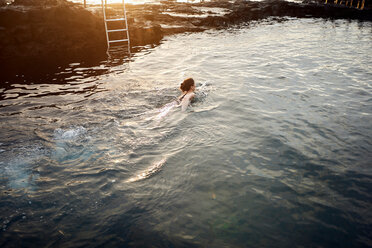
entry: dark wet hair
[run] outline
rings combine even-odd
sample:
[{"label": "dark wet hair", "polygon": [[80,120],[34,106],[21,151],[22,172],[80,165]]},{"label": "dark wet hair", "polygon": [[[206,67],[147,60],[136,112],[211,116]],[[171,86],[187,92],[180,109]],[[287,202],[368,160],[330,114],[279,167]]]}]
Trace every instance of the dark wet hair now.
[{"label": "dark wet hair", "polygon": [[189,91],[192,86],[194,86],[194,84],[195,84],[193,79],[192,78],[188,78],[184,80],[183,83],[181,83],[180,89],[183,91]]}]

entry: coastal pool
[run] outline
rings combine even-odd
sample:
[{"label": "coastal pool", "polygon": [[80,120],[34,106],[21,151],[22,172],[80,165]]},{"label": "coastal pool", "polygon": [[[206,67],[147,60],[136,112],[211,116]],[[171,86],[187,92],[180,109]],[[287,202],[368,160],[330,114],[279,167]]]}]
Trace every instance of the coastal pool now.
[{"label": "coastal pool", "polygon": [[[32,82],[18,74],[19,80],[0,88],[0,247],[363,247],[372,246],[372,130],[372,24],[345,20],[331,21],[319,19],[291,19],[282,22],[268,20],[226,30],[184,34],[167,37],[159,46],[145,49],[133,55],[130,61],[110,66],[107,62],[88,68],[76,62],[49,79]],[[197,99],[187,111],[182,113],[179,108],[166,108],[179,95],[178,86],[187,77],[193,77],[197,83]]]}]

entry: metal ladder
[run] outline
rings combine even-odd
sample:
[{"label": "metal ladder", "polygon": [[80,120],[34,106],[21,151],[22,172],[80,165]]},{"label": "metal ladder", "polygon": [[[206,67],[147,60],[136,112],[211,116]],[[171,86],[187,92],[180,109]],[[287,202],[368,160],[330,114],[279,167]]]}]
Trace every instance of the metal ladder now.
[{"label": "metal ladder", "polygon": [[[111,18],[107,19],[107,0],[101,0],[102,4],[103,15],[104,19],[106,36],[107,44],[107,51],[108,53],[113,46],[113,44],[121,44],[122,46],[127,45],[129,54],[130,54],[130,41],[128,28],[126,12],[124,0],[122,0],[123,13],[119,16],[115,16],[114,18],[110,17]],[[125,37],[114,39],[110,38],[110,34],[114,34],[115,33],[122,33]],[[110,27],[110,23],[122,24],[120,28],[113,28],[115,29],[108,28]],[[121,47],[119,46],[114,46],[117,47]]]}]

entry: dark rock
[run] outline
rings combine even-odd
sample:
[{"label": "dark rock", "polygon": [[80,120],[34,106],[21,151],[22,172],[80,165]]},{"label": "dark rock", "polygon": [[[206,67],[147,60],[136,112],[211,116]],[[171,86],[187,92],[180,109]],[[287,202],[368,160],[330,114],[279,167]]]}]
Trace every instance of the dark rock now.
[{"label": "dark rock", "polygon": [[163,33],[160,25],[152,25],[154,26],[146,27],[142,27],[144,28],[138,27],[130,29],[129,30],[132,45],[141,46],[148,44],[158,44],[163,37]]},{"label": "dark rock", "polygon": [[21,61],[25,58],[28,60],[34,58],[38,60],[47,63],[51,60],[55,61],[75,58],[80,54],[86,54],[87,51],[94,50],[99,53],[105,53],[105,42],[103,21],[85,9],[74,7],[70,5],[58,5],[54,7],[33,8],[29,10],[25,11],[21,9],[0,9],[0,26],[5,27],[0,32],[0,59],[1,63],[10,63],[14,60]]}]

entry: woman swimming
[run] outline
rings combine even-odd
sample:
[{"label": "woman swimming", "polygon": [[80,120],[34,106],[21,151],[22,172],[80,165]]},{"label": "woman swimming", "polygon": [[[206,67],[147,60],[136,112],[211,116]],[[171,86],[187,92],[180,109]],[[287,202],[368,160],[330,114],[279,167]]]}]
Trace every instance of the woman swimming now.
[{"label": "woman swimming", "polygon": [[195,88],[195,84],[193,79],[192,78],[188,78],[183,81],[180,86],[180,90],[182,91],[182,95],[175,100],[165,105],[160,109],[159,110],[160,114],[157,115],[157,119],[161,119],[165,117],[172,109],[178,106],[181,106],[181,111],[185,111],[192,100],[194,99],[195,93],[194,94]]},{"label": "woman swimming", "polygon": [[195,83],[193,79],[191,78],[187,78],[182,82],[180,86],[180,90],[182,91],[182,95],[177,99],[178,104],[181,105],[181,110],[184,111],[186,110],[188,106],[195,96],[195,92],[194,94],[195,88]]}]

